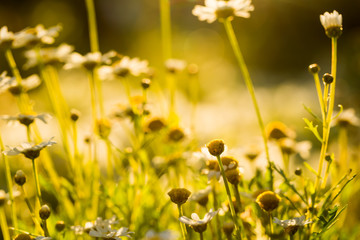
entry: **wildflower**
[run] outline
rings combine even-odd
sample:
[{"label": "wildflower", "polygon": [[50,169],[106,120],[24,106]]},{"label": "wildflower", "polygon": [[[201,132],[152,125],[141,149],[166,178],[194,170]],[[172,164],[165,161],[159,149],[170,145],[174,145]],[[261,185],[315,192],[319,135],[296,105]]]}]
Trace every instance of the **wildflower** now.
[{"label": "wildflower", "polygon": [[266,134],[269,139],[279,140],[279,139],[287,137],[290,138],[294,138],[296,137],[296,133],[291,129],[287,127],[284,123],[277,121],[276,121],[269,123],[266,127]]},{"label": "wildflower", "polygon": [[178,234],[175,232],[170,230],[166,230],[158,233],[153,230],[150,230],[146,232],[145,237],[143,240],[174,240],[179,238]]},{"label": "wildflower", "polygon": [[229,182],[234,185],[236,185],[240,183],[242,178],[242,176],[240,172],[239,168],[233,168],[235,169],[230,169],[225,171],[225,175],[228,181]]},{"label": "wildflower", "polygon": [[322,15],[320,15],[320,19],[321,23],[325,30],[326,35],[330,38],[337,38],[341,36],[343,30],[342,25],[342,16],[343,15],[339,14],[335,9],[332,13],[326,12]]},{"label": "wildflower", "polygon": [[134,76],[139,76],[139,75],[147,73],[149,70],[148,65],[148,61],[146,60],[141,60],[138,58],[134,58],[132,59],[126,55],[119,60],[115,62],[110,66],[104,66],[99,69],[99,75],[102,80],[114,79],[116,77],[122,77],[122,78],[127,76],[130,74]]},{"label": "wildflower", "polygon": [[186,62],[184,60],[176,59],[169,59],[165,61],[165,66],[168,72],[169,71],[171,73],[175,73],[180,72],[184,70],[186,66]]},{"label": "wildflower", "polygon": [[9,31],[8,30],[7,26],[3,26],[0,30],[0,48],[7,48],[11,47],[14,40],[14,33]]},{"label": "wildflower", "polygon": [[117,223],[115,216],[110,219],[106,219],[104,220],[100,217],[98,217],[94,223],[92,222],[87,222],[85,225],[85,229],[89,229],[89,235],[93,237],[97,237],[106,239],[110,239],[121,240],[121,236],[131,237],[130,234],[134,233],[132,232],[128,232],[128,228],[123,227],[118,230],[113,229],[112,230],[111,225]]},{"label": "wildflower", "polygon": [[52,238],[51,237],[37,236],[37,238],[36,236],[34,240],[52,240]]},{"label": "wildflower", "polygon": [[51,211],[48,205],[44,204],[45,205],[42,205],[39,211],[39,215],[42,220],[46,220],[50,217]]},{"label": "wildflower", "polygon": [[5,70],[0,76],[0,93],[7,91],[14,95],[19,95],[24,92],[27,92],[39,86],[41,82],[40,79],[37,74],[33,74],[28,77],[24,79],[23,78],[20,85],[19,85],[15,77],[10,77],[6,75],[7,73]]},{"label": "wildflower", "polygon": [[220,180],[221,176],[220,168],[217,160],[214,160],[210,159],[206,161],[206,167],[207,168],[203,169],[202,173],[207,175],[208,179],[208,181],[209,183],[214,176],[217,180]]},{"label": "wildflower", "polygon": [[[41,63],[45,65],[51,65],[55,66],[57,65],[66,63],[67,60],[74,49],[74,47],[64,43],[56,47],[44,48],[40,49],[40,53],[39,54],[41,58]],[[29,50],[25,52],[25,57],[27,58],[27,62],[23,65],[24,69],[28,69],[37,65],[40,63],[38,53],[34,50]]]},{"label": "wildflower", "polygon": [[24,185],[26,181],[26,177],[25,173],[21,170],[18,170],[15,174],[14,179],[15,183],[19,185],[19,186],[23,186]]},{"label": "wildflower", "polygon": [[184,188],[173,188],[172,190],[168,192],[169,198],[170,196],[171,201],[178,205],[181,205],[185,203],[188,199],[191,194],[192,193],[188,190]]},{"label": "wildflower", "polygon": [[305,159],[310,156],[310,150],[312,145],[310,141],[305,141],[297,142],[293,139],[289,138],[283,138],[279,140],[279,144],[282,151],[282,152],[291,155],[289,154],[294,154],[299,153],[300,156]]},{"label": "wildflower", "polygon": [[277,208],[281,199],[278,195],[271,191],[266,191],[257,196],[256,201],[262,209],[268,212],[270,212]]},{"label": "wildflower", "polygon": [[9,122],[12,121],[17,121],[22,124],[28,127],[31,124],[36,120],[34,119],[38,119],[45,123],[47,123],[46,120],[46,118],[50,116],[49,114],[29,115],[25,114],[20,114],[16,116],[11,116],[7,115],[1,116],[1,118]]},{"label": "wildflower", "polygon": [[15,155],[22,154],[27,158],[28,158],[32,160],[36,159],[40,154],[40,151],[44,148],[48,146],[50,146],[56,143],[55,141],[52,141],[52,137],[50,140],[42,142],[42,143],[35,145],[32,144],[27,142],[25,143],[23,143],[19,146],[14,148],[10,148],[10,150],[2,152],[6,155],[13,156]]},{"label": "wildflower", "polygon": [[232,232],[234,231],[235,227],[235,226],[234,222],[226,222],[224,223],[223,224],[222,229],[226,236],[230,239],[231,239]]},{"label": "wildflower", "polygon": [[[5,204],[11,204],[12,199],[10,198],[10,194],[5,192],[5,191],[0,189],[0,207]],[[15,198],[19,197],[21,194],[20,190],[19,192],[15,187],[13,190],[13,196],[11,197]]]},{"label": "wildflower", "polygon": [[168,134],[168,138],[170,141],[177,142],[181,141],[185,136],[185,134],[183,130],[181,128],[177,127],[173,127],[172,130],[171,128]]},{"label": "wildflower", "polygon": [[77,225],[76,226],[72,226],[71,225],[70,230],[74,232],[75,235],[82,235],[84,232],[85,228],[83,226]]},{"label": "wildflower", "polygon": [[285,229],[285,232],[291,235],[294,235],[297,231],[299,227],[304,226],[313,222],[308,219],[309,220],[305,220],[305,216],[303,214],[303,216],[290,219],[286,220],[279,220],[278,218],[274,217],[274,223],[278,224],[279,225]]},{"label": "wildflower", "polygon": [[86,68],[88,70],[93,70],[94,68],[99,66],[103,64],[110,64],[111,62],[111,58],[115,57],[118,54],[114,51],[110,51],[104,54],[103,54],[99,52],[92,52],[88,53],[84,56],[76,52],[71,53],[68,58],[66,64],[64,65],[64,69],[68,69],[82,67]]},{"label": "wildflower", "polygon": [[60,25],[55,26],[48,28],[50,29],[45,29],[43,25],[39,24],[34,28],[27,28],[19,32],[15,33],[15,38],[13,44],[14,48],[27,47],[33,47],[39,44],[50,44],[54,43],[55,39],[59,34],[59,33],[62,28]]},{"label": "wildflower", "polygon": [[107,139],[110,134],[111,130],[111,125],[110,121],[104,118],[103,119],[99,119],[96,121],[97,133],[102,139]]},{"label": "wildflower", "polygon": [[261,151],[261,150],[257,144],[251,144],[247,146],[246,146],[243,152],[243,154],[246,158],[247,159],[251,162],[252,162],[260,155]]},{"label": "wildflower", "polygon": [[190,201],[194,201],[198,202],[201,206],[206,206],[207,203],[209,199],[208,200],[208,196],[212,190],[212,188],[213,187],[209,186],[207,188],[194,193],[193,193],[189,199]]},{"label": "wildflower", "polygon": [[182,216],[178,219],[183,223],[190,225],[190,227],[194,229],[194,231],[201,233],[205,231],[207,229],[207,225],[211,220],[218,212],[220,210],[218,210],[214,212],[213,209],[209,209],[211,210],[207,213],[205,215],[203,219],[200,219],[198,215],[196,213],[192,213],[191,215],[191,219],[186,217],[187,216]]},{"label": "wildflower", "polygon": [[208,143],[206,146],[207,147],[210,154],[214,156],[219,156],[223,153],[225,149],[225,145],[223,141],[224,140],[219,139],[215,139]]},{"label": "wildflower", "polygon": [[355,114],[355,110],[352,108],[350,108],[345,110],[332,122],[331,126],[337,126],[344,127],[353,126],[357,127],[360,126],[360,120]]},{"label": "wildflower", "polygon": [[146,125],[146,130],[150,131],[151,132],[156,132],[160,130],[166,126],[166,125],[163,119],[158,117],[154,118],[153,118],[148,121]]},{"label": "wildflower", "polygon": [[250,14],[249,12],[254,10],[254,6],[252,5],[251,0],[227,0],[229,1],[221,0],[220,1],[214,0],[205,0],[205,6],[196,5],[192,11],[192,14],[198,17],[200,21],[208,21],[206,22],[211,23],[218,19],[222,20],[227,19],[232,20],[234,16],[249,18]]}]

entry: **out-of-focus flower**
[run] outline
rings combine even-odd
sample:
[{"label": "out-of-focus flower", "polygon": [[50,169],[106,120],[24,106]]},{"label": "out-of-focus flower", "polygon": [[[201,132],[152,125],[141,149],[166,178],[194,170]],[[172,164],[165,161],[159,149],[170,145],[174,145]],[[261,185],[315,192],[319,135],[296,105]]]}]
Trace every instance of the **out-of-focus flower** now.
[{"label": "out-of-focus flower", "polygon": [[29,115],[27,114],[20,114],[16,116],[14,116],[4,115],[0,117],[1,118],[9,122],[13,121],[17,121],[22,124],[26,126],[28,126],[34,122],[36,118],[47,124],[46,119],[47,118],[51,116],[48,114]]},{"label": "out-of-focus flower", "polygon": [[89,231],[89,235],[93,237],[97,237],[107,239],[112,239],[121,240],[120,236],[121,237],[123,236],[128,237],[132,237],[129,235],[133,233],[134,232],[130,232],[129,233],[128,228],[123,227],[118,230],[113,229],[112,230],[111,225],[118,223],[115,216],[110,219],[104,219],[104,220],[100,217],[99,217],[94,221],[96,222],[87,222],[85,225],[85,231]]},{"label": "out-of-focus flower", "polygon": [[250,12],[254,10],[254,6],[252,4],[251,0],[227,0],[229,1],[221,0],[220,1],[214,0],[205,0],[205,6],[196,5],[192,11],[192,14],[198,17],[200,21],[208,21],[206,22],[211,23],[218,19],[222,20],[225,19],[233,19],[234,16],[249,18],[250,16]]},{"label": "out-of-focus flower", "polygon": [[168,194],[172,202],[178,205],[181,205],[185,203],[188,199],[191,194],[191,192],[185,188],[173,188],[172,190],[168,192]]},{"label": "out-of-focus flower", "polygon": [[303,214],[303,216],[290,219],[286,220],[279,220],[278,218],[274,217],[274,223],[278,224],[279,225],[285,229],[285,232],[291,235],[294,235],[297,231],[299,227],[304,226],[308,224],[312,223],[312,221],[308,219],[309,220],[305,220],[306,217]]},{"label": "out-of-focus flower", "polygon": [[165,66],[167,70],[171,73],[175,73],[183,71],[186,67],[187,64],[186,61],[178,59],[169,59],[165,61]]},{"label": "out-of-focus flower", "polygon": [[111,64],[111,59],[117,56],[117,53],[114,51],[110,51],[104,54],[103,54],[99,52],[92,52],[88,53],[84,56],[79,53],[75,52],[71,53],[68,58],[65,65],[64,64],[64,69],[69,69],[74,68],[83,67],[89,70],[93,70],[94,68],[99,66],[103,64]]},{"label": "out-of-focus flower", "polygon": [[12,44],[14,40],[14,33],[9,31],[8,30],[7,26],[3,26],[0,30],[0,48],[6,48],[11,47]]},{"label": "out-of-focus flower", "polygon": [[154,230],[150,230],[145,234],[145,238],[142,239],[145,240],[175,240],[179,238],[179,234],[175,232],[170,230],[166,230],[161,232],[155,232]]},{"label": "out-of-focus flower", "polygon": [[266,191],[257,196],[256,201],[259,205],[264,211],[270,212],[277,208],[281,199],[278,195],[271,191]]},{"label": "out-of-focus flower", "polygon": [[27,92],[37,87],[41,84],[41,80],[37,74],[30,75],[30,76],[24,79],[23,78],[20,85],[19,85],[15,77],[11,77],[7,76],[7,72],[3,72],[0,76],[0,93],[7,91],[14,95],[18,95],[24,92]]},{"label": "out-of-focus flower", "polygon": [[356,116],[355,111],[353,108],[350,108],[345,110],[330,124],[333,126],[337,126],[344,127],[353,126],[357,127],[360,126],[360,119]]},{"label": "out-of-focus flower", "polygon": [[326,12],[322,15],[320,15],[320,19],[321,23],[325,30],[326,34],[329,38],[337,38],[341,36],[343,30],[342,25],[342,16],[343,15],[339,14],[335,9],[332,13]]},{"label": "out-of-focus flower", "polygon": [[213,187],[209,186],[205,188],[205,189],[197,191],[198,192],[193,193],[189,199],[191,201],[195,201],[199,203],[201,205],[205,207],[208,201],[208,196],[212,190],[212,188]]},{"label": "out-of-focus flower", "polygon": [[134,76],[140,76],[141,74],[145,74],[149,72],[148,61],[146,60],[141,60],[138,58],[131,58],[127,56],[124,56],[119,60],[115,62],[110,66],[104,66],[100,68],[99,69],[99,75],[102,80],[111,80],[116,78],[117,77],[125,77],[129,75],[130,74]]},{"label": "out-of-focus flower", "polygon": [[50,44],[54,43],[55,39],[59,34],[59,33],[62,29],[63,28],[59,25],[54,26],[49,28],[50,29],[45,29],[43,25],[39,24],[34,28],[27,28],[19,32],[15,33],[15,38],[13,44],[14,48],[27,47],[33,47],[39,44]]},{"label": "out-of-focus flower", "polygon": [[[41,62],[45,65],[56,65],[65,63],[74,49],[74,47],[64,43],[57,47],[41,48],[40,51]],[[23,65],[24,69],[28,69],[35,66],[39,64],[39,58],[37,52],[34,50],[29,50],[25,52],[25,57],[27,58],[27,62]]]},{"label": "out-of-focus flower", "polygon": [[40,151],[44,148],[48,146],[51,146],[56,143],[54,140],[53,142],[51,138],[50,140],[42,142],[42,143],[36,145],[26,142],[27,143],[23,143],[19,146],[14,148],[10,148],[10,150],[4,151],[3,152],[5,155],[12,156],[20,154],[22,154],[26,157],[32,160],[36,159],[40,154]]},{"label": "out-of-focus flower", "polygon": [[294,131],[288,127],[283,123],[278,121],[273,121],[275,122],[271,122],[265,127],[266,134],[269,139],[278,140],[282,138],[295,138],[296,136],[296,135],[295,131]]},{"label": "out-of-focus flower", "polygon": [[218,212],[220,210],[214,211],[212,210],[214,209],[209,209],[211,210],[207,213],[205,215],[203,219],[200,219],[198,215],[196,213],[192,213],[191,215],[191,219],[185,216],[182,216],[178,219],[183,223],[184,223],[188,225],[192,228],[197,232],[203,232],[206,230],[207,226],[207,225],[211,220]]},{"label": "out-of-focus flower", "polygon": [[279,140],[279,145],[282,151],[287,154],[294,154],[298,153],[301,157],[305,159],[309,157],[312,145],[310,141],[305,141],[297,142],[293,139],[289,138],[283,138]]}]

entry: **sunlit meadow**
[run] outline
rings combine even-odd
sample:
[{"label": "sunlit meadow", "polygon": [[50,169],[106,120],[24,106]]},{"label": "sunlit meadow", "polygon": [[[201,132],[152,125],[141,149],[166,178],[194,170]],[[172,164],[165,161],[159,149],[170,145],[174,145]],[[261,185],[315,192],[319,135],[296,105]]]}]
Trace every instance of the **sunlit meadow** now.
[{"label": "sunlit meadow", "polygon": [[[195,239],[360,239],[360,232],[358,171],[359,153],[358,131],[360,120],[357,116],[356,85],[343,79],[350,76],[341,66],[352,60],[359,64],[360,53],[342,48],[344,37],[351,50],[350,38],[360,39],[356,31],[348,33],[344,23],[351,18],[338,9],[329,9],[325,4],[320,12],[308,11],[307,22],[316,33],[301,29],[299,43],[322,46],[321,51],[311,46],[299,58],[299,62],[262,64],[264,58],[278,60],[289,56],[291,42],[286,42],[288,31],[280,32],[283,45],[274,43],[265,24],[272,15],[266,15],[261,1],[239,0],[172,1],[168,0],[135,1],[129,4],[125,1],[85,0],[76,2],[83,13],[75,13],[70,3],[58,1],[39,1],[29,13],[31,22],[12,8],[14,21],[20,29],[13,29],[0,20],[0,91],[1,95],[0,124],[0,237],[5,240],[90,239],[188,240]],[[274,31],[283,27],[272,21]],[[290,68],[295,68],[297,75],[288,75]],[[276,75],[270,68],[282,69]],[[301,5],[286,5],[304,10]],[[318,59],[304,63],[304,59]]]}]

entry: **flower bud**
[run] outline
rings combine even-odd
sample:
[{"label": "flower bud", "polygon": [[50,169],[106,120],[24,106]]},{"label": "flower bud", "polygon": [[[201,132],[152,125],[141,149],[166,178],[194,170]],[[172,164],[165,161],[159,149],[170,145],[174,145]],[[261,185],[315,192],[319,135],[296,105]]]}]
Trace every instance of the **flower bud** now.
[{"label": "flower bud", "polygon": [[55,225],[55,229],[59,232],[63,231],[65,228],[65,222],[63,221],[57,221]]},{"label": "flower bud", "polygon": [[214,156],[220,156],[223,152],[225,148],[225,144],[224,144],[223,140],[219,139],[215,139],[208,143],[206,146],[207,147],[210,154]]},{"label": "flower bud", "polygon": [[151,132],[156,132],[160,130],[165,127],[165,123],[163,119],[159,118],[154,118],[150,120],[147,125],[147,130],[149,130]]},{"label": "flower bud", "polygon": [[151,80],[148,78],[144,78],[143,80],[142,78],[141,85],[143,89],[148,89],[149,88],[151,84]]},{"label": "flower bud", "polygon": [[295,171],[295,175],[300,176],[302,175],[302,169],[301,168],[297,168]]},{"label": "flower bud", "polygon": [[19,186],[23,186],[24,185],[26,181],[26,177],[25,173],[21,170],[18,170],[15,175],[14,178],[15,183],[19,185]]},{"label": "flower bud", "polygon": [[222,229],[226,236],[231,236],[233,231],[234,231],[235,227],[235,224],[232,222],[225,222],[223,225]]},{"label": "flower bud", "polygon": [[308,69],[310,73],[315,74],[317,74],[320,70],[320,68],[318,64],[314,63],[314,64],[309,65]]},{"label": "flower bud", "polygon": [[73,108],[70,112],[70,116],[71,120],[75,122],[79,119],[80,115],[80,112],[78,110],[74,109]]},{"label": "flower bud", "polygon": [[270,212],[276,209],[278,206],[281,199],[278,195],[271,191],[266,191],[262,193],[256,198],[256,201],[259,205],[264,211]]},{"label": "flower bud", "polygon": [[173,128],[172,128],[168,134],[168,138],[169,140],[174,142],[178,142],[184,138],[185,136],[185,135],[182,129],[177,127]]},{"label": "flower bud", "polygon": [[170,196],[171,201],[178,205],[181,205],[185,203],[188,199],[191,193],[190,191],[184,188],[175,188],[168,192],[169,198]]},{"label": "flower bud", "polygon": [[325,84],[330,84],[332,83],[334,79],[332,75],[328,73],[326,73],[324,74],[322,79]]},{"label": "flower bud", "polygon": [[49,217],[51,213],[51,211],[48,205],[44,204],[46,205],[42,205],[39,211],[39,215],[42,220],[47,220]]},{"label": "flower bud", "polygon": [[32,240],[31,236],[27,234],[23,233],[16,235],[14,239],[15,240]]}]

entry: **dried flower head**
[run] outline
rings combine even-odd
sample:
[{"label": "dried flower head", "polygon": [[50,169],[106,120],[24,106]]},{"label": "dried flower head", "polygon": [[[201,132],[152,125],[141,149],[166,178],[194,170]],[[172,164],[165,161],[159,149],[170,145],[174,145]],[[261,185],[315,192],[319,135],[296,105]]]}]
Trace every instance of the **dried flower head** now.
[{"label": "dried flower head", "polygon": [[259,205],[264,211],[270,212],[277,208],[281,200],[281,199],[278,195],[271,191],[266,191],[257,196],[256,201]]},{"label": "dried flower head", "polygon": [[169,198],[170,196],[171,201],[178,205],[181,205],[185,203],[188,199],[191,194],[192,193],[188,190],[184,188],[173,188],[172,190],[168,192]]},{"label": "dried flower head", "polygon": [[287,233],[290,235],[294,235],[297,231],[299,227],[304,226],[308,224],[312,223],[312,221],[308,219],[309,220],[305,220],[306,217],[303,214],[303,216],[290,219],[286,220],[279,220],[278,218],[274,217],[274,222],[284,228],[286,233]]},{"label": "dried flower head", "polygon": [[185,216],[182,216],[178,219],[183,223],[184,223],[188,225],[192,228],[194,229],[194,231],[201,233],[205,231],[207,227],[207,225],[211,220],[219,211],[220,210],[214,211],[212,210],[214,209],[209,209],[211,210],[207,213],[205,215],[203,219],[200,219],[198,215],[196,213],[192,213],[191,215],[191,219]]},{"label": "dried flower head", "polygon": [[146,126],[146,130],[150,132],[155,132],[159,131],[165,127],[166,126],[165,122],[162,118],[158,117],[156,117],[151,119],[147,122]]},{"label": "dried flower head", "polygon": [[330,38],[337,38],[341,36],[343,30],[342,23],[342,16],[343,15],[339,14],[335,9],[332,13],[326,12],[322,15],[320,15],[320,19],[321,23],[325,30],[326,35]]},{"label": "dried flower head", "polygon": [[250,18],[250,12],[254,10],[254,6],[252,4],[251,0],[205,0],[205,6],[196,5],[192,11],[192,14],[198,17],[200,21],[206,21],[209,23],[211,23],[218,19],[222,21],[226,19],[232,20],[234,16],[246,18]]},{"label": "dried flower head", "polygon": [[340,113],[338,117],[333,121],[331,125],[333,126],[346,127],[352,126],[356,127],[360,126],[360,119],[356,116],[355,111],[355,109],[351,108],[349,108]]},{"label": "dried flower head", "polygon": [[225,148],[225,144],[223,140],[219,139],[216,139],[211,141],[205,146],[207,147],[210,154],[214,156],[219,156],[224,152]]},{"label": "dried flower head", "polygon": [[64,230],[66,226],[65,222],[60,220],[61,221],[57,221],[55,225],[55,229],[59,232],[63,231]]},{"label": "dried flower head", "polygon": [[242,178],[242,176],[240,172],[239,168],[233,168],[235,169],[230,169],[225,171],[225,175],[228,181],[229,182],[234,185],[236,185],[240,183]]},{"label": "dried flower head", "polygon": [[326,84],[331,84],[333,82],[334,78],[331,74],[327,73],[325,73],[322,78],[322,79],[325,85]]},{"label": "dried flower head", "polygon": [[183,138],[184,140],[185,135],[184,131],[180,128],[178,127],[174,127],[170,129],[168,135],[168,139],[173,142],[178,142],[182,140]]}]

